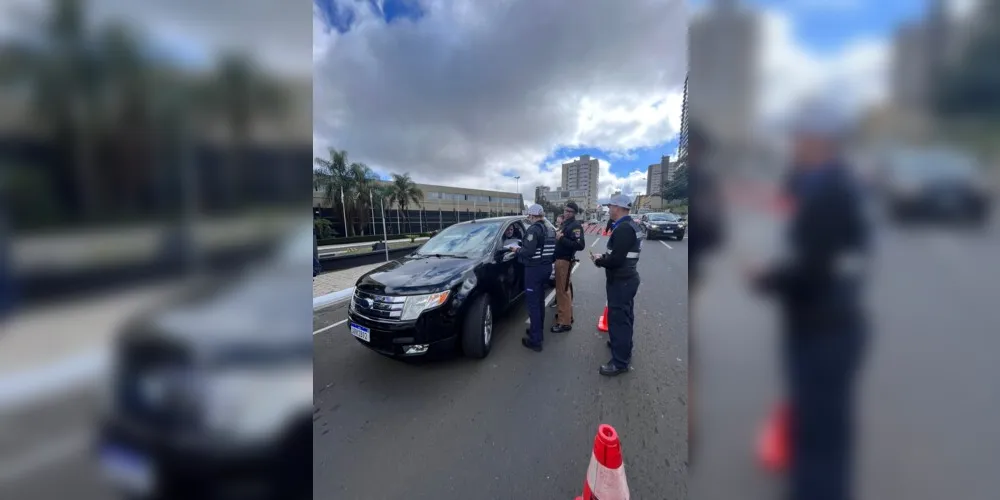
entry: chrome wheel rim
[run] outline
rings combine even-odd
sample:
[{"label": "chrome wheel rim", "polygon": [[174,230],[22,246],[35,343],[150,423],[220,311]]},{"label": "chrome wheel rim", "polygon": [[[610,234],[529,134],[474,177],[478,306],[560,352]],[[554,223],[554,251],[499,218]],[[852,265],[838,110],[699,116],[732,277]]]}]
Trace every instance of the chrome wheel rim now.
[{"label": "chrome wheel rim", "polygon": [[491,340],[493,325],[492,318],[492,314],[491,307],[487,304],[484,316],[483,329],[484,345],[489,346]]}]

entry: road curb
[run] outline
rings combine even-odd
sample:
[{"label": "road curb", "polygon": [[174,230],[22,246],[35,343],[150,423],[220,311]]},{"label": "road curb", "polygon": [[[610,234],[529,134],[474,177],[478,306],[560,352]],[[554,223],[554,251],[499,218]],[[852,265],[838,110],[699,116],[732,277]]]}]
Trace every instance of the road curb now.
[{"label": "road curb", "polygon": [[70,356],[45,366],[3,375],[0,379],[0,413],[26,406],[35,402],[50,398],[63,392],[79,388],[93,383],[106,373],[110,365],[110,351],[105,348],[98,348],[78,354]]},{"label": "road curb", "polygon": [[354,292],[354,286],[347,289],[334,292],[313,298],[313,310],[315,311],[344,301],[350,298]]}]

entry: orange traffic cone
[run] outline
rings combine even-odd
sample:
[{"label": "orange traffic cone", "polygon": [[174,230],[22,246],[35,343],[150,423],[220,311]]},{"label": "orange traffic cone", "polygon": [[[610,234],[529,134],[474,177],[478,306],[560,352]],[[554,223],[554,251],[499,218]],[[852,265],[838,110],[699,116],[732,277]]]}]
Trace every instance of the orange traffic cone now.
[{"label": "orange traffic cone", "polygon": [[758,459],[766,469],[776,472],[782,472],[788,468],[791,453],[790,446],[790,437],[791,415],[790,409],[787,403],[782,403],[776,407],[761,430],[758,442]]},{"label": "orange traffic cone", "polygon": [[599,318],[597,327],[600,332],[608,333],[608,321],[607,323],[608,309],[606,304],[603,314]]},{"label": "orange traffic cone", "polygon": [[625,474],[620,443],[617,433],[614,428],[606,424],[600,424],[595,438],[592,456],[587,472],[582,496],[578,496],[575,500],[628,500],[630,496]]}]

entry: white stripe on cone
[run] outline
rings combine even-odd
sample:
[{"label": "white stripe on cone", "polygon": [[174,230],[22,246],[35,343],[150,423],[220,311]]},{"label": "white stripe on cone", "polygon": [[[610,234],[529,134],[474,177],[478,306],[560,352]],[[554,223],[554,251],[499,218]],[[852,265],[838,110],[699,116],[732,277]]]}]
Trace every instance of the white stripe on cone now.
[{"label": "white stripe on cone", "polygon": [[587,473],[587,483],[595,500],[629,500],[630,496],[623,464],[618,469],[610,469],[599,463],[596,456],[592,452],[592,456]]}]

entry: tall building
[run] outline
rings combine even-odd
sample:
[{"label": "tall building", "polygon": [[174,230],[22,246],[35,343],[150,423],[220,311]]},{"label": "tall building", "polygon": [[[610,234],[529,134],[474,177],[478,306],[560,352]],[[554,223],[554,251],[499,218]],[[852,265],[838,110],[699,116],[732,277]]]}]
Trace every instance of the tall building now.
[{"label": "tall building", "polygon": [[662,189],[664,182],[669,182],[672,178],[671,162],[669,156],[662,156],[660,162],[656,164],[652,164],[647,168],[646,181],[646,195],[658,195],[662,193]]},{"label": "tall building", "polygon": [[535,186],[534,202],[539,204],[541,200],[549,199],[550,195],[550,187],[546,186]]},{"label": "tall building", "polygon": [[580,199],[573,198],[580,205],[581,209],[589,211],[597,208],[598,198],[599,166],[599,162],[596,158],[592,158],[588,155],[582,155],[576,160],[562,164],[562,190],[586,194]]},{"label": "tall building", "polygon": [[758,93],[757,60],[759,53],[759,24],[757,16],[749,10],[742,7],[737,0],[714,0],[703,14],[692,20],[689,30],[688,60],[689,72],[688,119],[697,123],[720,147],[727,146],[740,147],[750,144],[757,104],[755,97]]},{"label": "tall building", "polygon": [[689,122],[688,109],[688,77],[686,75],[684,85],[681,111],[680,130],[678,140],[678,153],[677,164],[682,165],[686,162],[688,145],[688,126]]}]

